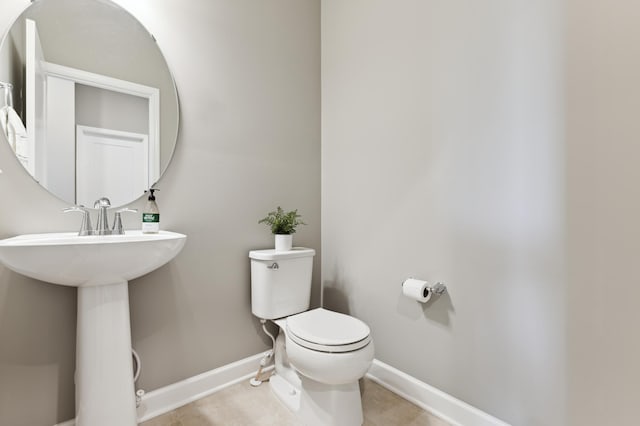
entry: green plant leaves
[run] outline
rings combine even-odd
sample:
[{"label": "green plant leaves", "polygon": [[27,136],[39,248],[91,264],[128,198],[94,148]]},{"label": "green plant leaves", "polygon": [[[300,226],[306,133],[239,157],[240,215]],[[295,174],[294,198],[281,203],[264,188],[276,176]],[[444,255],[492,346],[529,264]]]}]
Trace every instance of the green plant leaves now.
[{"label": "green plant leaves", "polygon": [[270,227],[273,234],[292,234],[296,232],[296,227],[299,225],[307,225],[300,219],[301,215],[298,214],[297,209],[286,213],[279,205],[275,211],[269,212],[266,217],[258,221],[258,223],[265,223]]}]

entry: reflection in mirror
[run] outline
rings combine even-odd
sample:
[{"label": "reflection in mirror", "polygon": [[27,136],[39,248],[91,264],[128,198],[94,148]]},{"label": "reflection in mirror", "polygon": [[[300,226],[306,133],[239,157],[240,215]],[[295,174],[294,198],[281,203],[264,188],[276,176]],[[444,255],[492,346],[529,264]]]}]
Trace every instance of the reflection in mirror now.
[{"label": "reflection in mirror", "polygon": [[178,126],[178,105],[175,86],[167,65],[154,39],[137,20],[119,6],[105,0],[39,0],[28,7],[14,23],[6,35],[0,48],[0,88],[5,93],[0,102],[1,139],[6,138],[17,158],[34,178],[52,193],[68,203],[92,207],[96,199],[107,196],[115,207],[133,201],[157,181],[169,163],[175,144]]}]

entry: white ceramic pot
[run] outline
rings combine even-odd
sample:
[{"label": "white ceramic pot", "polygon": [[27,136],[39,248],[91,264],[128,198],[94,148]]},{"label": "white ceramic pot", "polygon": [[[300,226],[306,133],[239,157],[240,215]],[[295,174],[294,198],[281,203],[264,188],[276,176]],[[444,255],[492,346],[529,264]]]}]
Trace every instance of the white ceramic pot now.
[{"label": "white ceramic pot", "polygon": [[277,252],[284,251],[288,251],[292,249],[292,244],[293,234],[275,234],[275,251]]}]

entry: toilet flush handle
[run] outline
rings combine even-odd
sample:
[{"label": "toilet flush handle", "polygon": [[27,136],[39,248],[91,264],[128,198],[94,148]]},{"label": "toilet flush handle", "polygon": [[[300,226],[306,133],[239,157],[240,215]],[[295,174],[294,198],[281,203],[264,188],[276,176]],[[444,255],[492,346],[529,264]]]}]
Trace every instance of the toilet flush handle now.
[{"label": "toilet flush handle", "polygon": [[267,269],[278,270],[279,268],[279,267],[278,263],[275,262],[273,263],[269,266],[267,266]]}]

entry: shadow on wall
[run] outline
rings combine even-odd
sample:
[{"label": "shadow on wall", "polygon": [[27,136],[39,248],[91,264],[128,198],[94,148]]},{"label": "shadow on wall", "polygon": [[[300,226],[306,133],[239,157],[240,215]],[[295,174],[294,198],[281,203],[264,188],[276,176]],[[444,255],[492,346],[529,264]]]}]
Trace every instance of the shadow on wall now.
[{"label": "shadow on wall", "polygon": [[333,270],[335,271],[334,276],[329,280],[324,280],[322,288],[322,307],[326,309],[349,315],[351,315],[351,311],[349,303],[350,295],[344,283],[343,275],[340,267],[336,265]]},{"label": "shadow on wall", "polygon": [[[76,289],[71,287],[65,288],[55,285],[36,281],[25,277],[0,266],[0,349],[0,381],[15,384],[0,389],[0,424],[23,424],[25,411],[34,400],[48,402],[38,408],[35,419],[42,424],[52,424],[74,417],[73,398],[67,397],[74,394],[73,374],[76,360],[68,355],[68,348],[75,346],[76,297],[69,297],[69,293],[75,293]],[[20,404],[6,404],[7,401],[24,401],[24,405]],[[11,392],[11,398],[3,392]]]},{"label": "shadow on wall", "polygon": [[[130,309],[132,336],[134,342],[152,338],[162,331],[175,328],[175,319],[179,317],[177,305],[181,303],[180,295],[175,287],[183,282],[173,262],[170,262],[143,276],[129,282],[129,292],[130,306],[140,306],[144,308]],[[149,294],[153,294],[153,299],[150,300]]]},{"label": "shadow on wall", "polygon": [[412,319],[418,319],[422,316],[427,319],[438,323],[446,327],[450,326],[450,318],[455,313],[455,309],[453,305],[449,290],[447,290],[443,295],[433,295],[426,303],[421,303],[405,296],[401,292],[399,293],[396,308],[396,312],[405,317]]},{"label": "shadow on wall", "polygon": [[349,315],[351,315],[349,304],[349,298],[347,293],[341,288],[337,286],[337,282],[331,281],[325,281],[323,296],[323,307],[327,309]]}]

